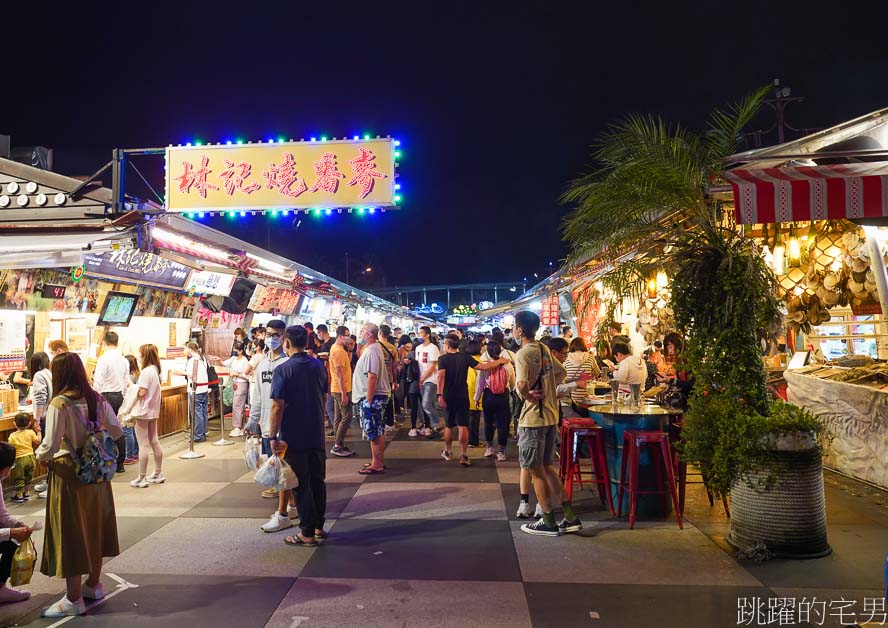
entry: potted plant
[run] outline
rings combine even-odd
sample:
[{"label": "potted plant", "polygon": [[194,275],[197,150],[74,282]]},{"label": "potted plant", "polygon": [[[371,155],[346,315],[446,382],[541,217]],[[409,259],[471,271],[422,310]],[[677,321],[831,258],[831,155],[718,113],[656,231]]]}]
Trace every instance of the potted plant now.
[{"label": "potted plant", "polygon": [[682,457],[701,468],[710,490],[718,496],[733,495],[731,542],[744,549],[763,546],[779,555],[812,556],[827,554],[821,460],[816,438],[821,424],[802,409],[770,399],[760,347],[760,336],[779,316],[776,280],[754,242],[732,223],[732,215],[706,190],[722,173],[726,157],[734,153],[742,130],[757,112],[767,88],[763,88],[726,110],[714,110],[707,130],[701,134],[668,124],[654,116],[633,115],[610,127],[594,148],[594,156],[601,167],[571,183],[563,199],[576,206],[564,223],[564,237],[572,246],[575,264],[592,258],[610,260],[615,264],[602,278],[616,300],[643,298],[646,279],[663,269],[671,278],[669,305],[674,313],[676,330],[686,339],[681,366],[692,374],[695,383],[684,418]]}]

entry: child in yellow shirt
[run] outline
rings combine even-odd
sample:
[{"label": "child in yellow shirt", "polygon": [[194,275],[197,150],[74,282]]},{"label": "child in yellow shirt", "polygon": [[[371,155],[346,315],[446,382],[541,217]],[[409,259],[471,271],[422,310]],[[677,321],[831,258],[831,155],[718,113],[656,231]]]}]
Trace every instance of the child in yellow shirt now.
[{"label": "child in yellow shirt", "polygon": [[15,493],[12,499],[13,503],[23,503],[29,498],[28,487],[33,477],[36,467],[36,460],[33,449],[41,443],[41,438],[30,428],[31,422],[31,415],[27,413],[18,413],[14,419],[17,430],[8,436],[8,443],[16,448],[15,463],[11,475]]}]

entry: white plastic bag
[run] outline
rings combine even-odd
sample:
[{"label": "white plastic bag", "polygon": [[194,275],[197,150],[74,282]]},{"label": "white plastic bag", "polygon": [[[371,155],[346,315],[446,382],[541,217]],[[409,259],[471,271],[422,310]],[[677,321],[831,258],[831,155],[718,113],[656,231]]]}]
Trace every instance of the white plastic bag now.
[{"label": "white plastic bag", "polygon": [[254,477],[255,481],[265,488],[276,488],[280,482],[281,472],[281,464],[283,461],[277,456],[270,456],[265,462],[260,465]]},{"label": "white plastic bag", "polygon": [[280,461],[280,470],[278,488],[280,490],[288,490],[298,488],[299,485],[297,476],[293,470],[287,462],[282,459]]},{"label": "white plastic bag", "polygon": [[260,464],[261,450],[260,439],[255,436],[251,436],[246,439],[243,454],[246,466],[251,470],[258,470]]}]

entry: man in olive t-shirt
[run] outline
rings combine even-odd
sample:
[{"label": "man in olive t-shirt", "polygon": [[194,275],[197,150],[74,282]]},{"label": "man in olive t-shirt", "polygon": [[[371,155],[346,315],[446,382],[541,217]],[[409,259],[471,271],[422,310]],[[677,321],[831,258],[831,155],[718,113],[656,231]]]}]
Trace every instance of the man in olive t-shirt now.
[{"label": "man in olive t-shirt", "polygon": [[[522,472],[529,472],[543,514],[542,518],[533,523],[523,525],[521,530],[529,534],[551,536],[557,536],[565,532],[575,532],[582,529],[582,524],[574,512],[569,501],[561,501],[565,519],[559,524],[555,523],[551,501],[563,499],[563,486],[554,463],[555,440],[559,414],[559,402],[557,396],[557,384],[563,380],[566,374],[564,367],[554,358],[550,349],[534,339],[540,326],[540,319],[534,312],[524,310],[515,315],[515,332],[521,340],[522,348],[517,352],[515,361],[516,377],[516,386],[523,403],[519,420],[519,460]],[[522,505],[526,503],[526,497],[522,492]]]}]

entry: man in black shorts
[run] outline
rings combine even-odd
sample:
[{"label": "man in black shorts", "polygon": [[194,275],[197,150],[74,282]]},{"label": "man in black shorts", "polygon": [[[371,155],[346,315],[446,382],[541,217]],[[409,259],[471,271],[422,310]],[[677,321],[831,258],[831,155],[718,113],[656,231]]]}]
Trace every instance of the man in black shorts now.
[{"label": "man in black shorts", "polygon": [[471,466],[467,453],[469,433],[470,413],[469,395],[467,377],[469,368],[480,370],[489,370],[509,361],[505,358],[482,363],[472,356],[459,351],[460,339],[456,334],[448,334],[445,338],[445,354],[439,358],[437,375],[438,381],[438,402],[445,411],[445,447],[441,454],[442,458],[449,461],[452,457],[453,427],[459,427],[459,440],[461,449],[460,464],[464,466]]}]

